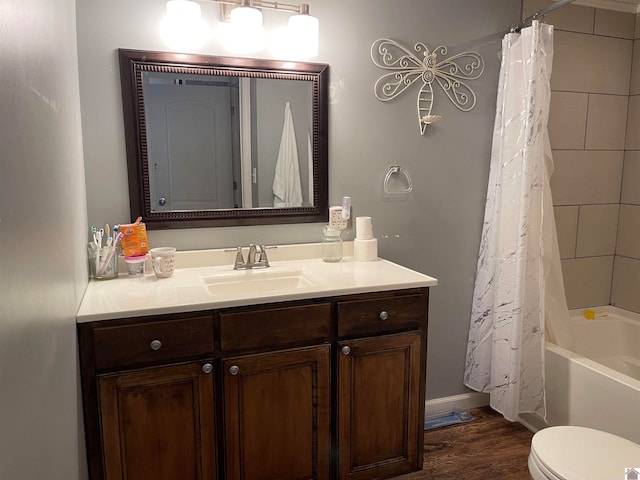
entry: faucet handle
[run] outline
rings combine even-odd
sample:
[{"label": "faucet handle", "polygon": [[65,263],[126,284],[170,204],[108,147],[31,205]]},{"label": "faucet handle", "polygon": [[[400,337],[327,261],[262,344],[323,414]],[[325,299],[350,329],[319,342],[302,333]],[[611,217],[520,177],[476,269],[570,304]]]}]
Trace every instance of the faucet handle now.
[{"label": "faucet handle", "polygon": [[269,263],[267,255],[266,248],[269,248],[262,245],[257,245],[256,248],[256,252],[259,256],[259,260],[258,261],[266,267],[269,267]]},{"label": "faucet handle", "polygon": [[244,264],[244,259],[241,246],[238,246],[236,250],[236,257],[234,267],[234,269],[238,269],[238,267]]}]

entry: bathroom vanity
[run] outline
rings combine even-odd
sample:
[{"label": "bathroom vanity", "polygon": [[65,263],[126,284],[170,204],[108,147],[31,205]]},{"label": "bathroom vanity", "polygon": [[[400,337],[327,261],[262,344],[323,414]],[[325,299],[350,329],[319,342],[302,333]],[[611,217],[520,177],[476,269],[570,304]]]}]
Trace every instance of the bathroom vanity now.
[{"label": "bathroom vanity", "polygon": [[[268,480],[307,479],[367,479],[391,477],[422,468],[428,293],[437,280],[386,261],[354,262],[348,257],[338,264],[325,264],[310,251],[308,258],[272,262],[272,267],[260,271],[234,272],[226,261],[234,255],[220,253],[220,265],[192,268],[204,259],[186,256],[176,258],[176,274],[168,279],[146,278],[91,282],[78,315],[78,327],[86,434],[91,480],[137,479]],[[285,247],[275,255],[289,258]]]}]

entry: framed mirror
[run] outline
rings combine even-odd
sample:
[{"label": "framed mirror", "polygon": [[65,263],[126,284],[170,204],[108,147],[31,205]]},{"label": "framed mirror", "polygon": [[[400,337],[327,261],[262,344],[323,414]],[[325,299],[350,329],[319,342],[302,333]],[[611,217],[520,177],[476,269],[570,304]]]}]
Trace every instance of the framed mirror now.
[{"label": "framed mirror", "polygon": [[212,56],[119,49],[119,56],[129,183],[131,218],[141,216],[148,229],[178,228],[319,222],[328,221],[328,68],[326,64]]}]

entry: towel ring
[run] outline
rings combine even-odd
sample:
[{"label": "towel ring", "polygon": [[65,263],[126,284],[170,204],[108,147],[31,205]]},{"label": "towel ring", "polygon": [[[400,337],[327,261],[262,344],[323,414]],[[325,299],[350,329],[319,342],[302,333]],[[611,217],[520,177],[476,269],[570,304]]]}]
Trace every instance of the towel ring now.
[{"label": "towel ring", "polygon": [[[400,165],[391,165],[385,177],[384,182],[383,188],[385,193],[394,194],[407,194],[411,192],[413,188],[411,177],[409,175],[406,170],[401,169]],[[394,191],[390,190],[389,185],[390,177],[395,174],[403,175],[406,179],[407,184],[407,188],[403,190],[398,190]]]}]

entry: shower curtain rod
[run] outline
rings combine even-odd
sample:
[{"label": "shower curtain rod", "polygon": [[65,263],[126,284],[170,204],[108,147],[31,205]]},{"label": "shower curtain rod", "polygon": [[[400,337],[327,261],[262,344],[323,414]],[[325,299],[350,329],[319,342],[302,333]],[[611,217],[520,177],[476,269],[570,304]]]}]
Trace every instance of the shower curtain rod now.
[{"label": "shower curtain rod", "polygon": [[555,0],[553,3],[528,17],[519,24],[511,29],[511,32],[518,33],[523,28],[530,25],[533,20],[537,20],[543,18],[547,14],[561,7],[571,3],[576,0]]}]

